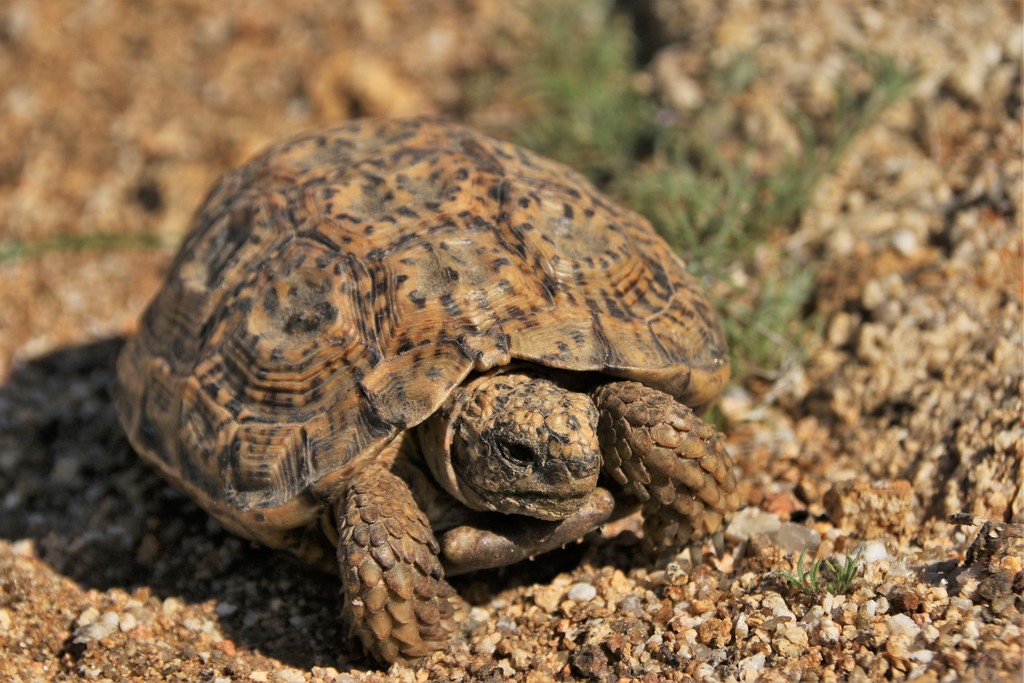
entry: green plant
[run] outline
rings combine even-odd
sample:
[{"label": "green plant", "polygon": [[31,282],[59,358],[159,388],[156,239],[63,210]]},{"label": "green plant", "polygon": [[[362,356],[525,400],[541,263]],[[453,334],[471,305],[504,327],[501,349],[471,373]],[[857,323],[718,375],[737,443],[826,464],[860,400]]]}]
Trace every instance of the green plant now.
[{"label": "green plant", "polygon": [[822,569],[832,577],[826,580],[825,589],[833,595],[845,594],[850,588],[860,569],[861,552],[845,556],[843,563],[839,565],[828,559],[819,559],[815,561],[807,568],[804,563],[807,551],[805,547],[798,558],[795,572],[778,571],[774,573],[807,595],[813,595],[822,590]]}]

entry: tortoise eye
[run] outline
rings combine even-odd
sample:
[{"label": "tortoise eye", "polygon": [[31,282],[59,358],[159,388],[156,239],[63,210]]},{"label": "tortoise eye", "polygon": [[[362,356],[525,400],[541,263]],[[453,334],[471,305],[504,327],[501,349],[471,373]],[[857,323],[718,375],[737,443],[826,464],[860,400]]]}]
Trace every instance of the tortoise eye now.
[{"label": "tortoise eye", "polygon": [[534,452],[528,447],[521,444],[510,444],[505,452],[508,459],[517,465],[526,467],[534,463],[536,458]]}]

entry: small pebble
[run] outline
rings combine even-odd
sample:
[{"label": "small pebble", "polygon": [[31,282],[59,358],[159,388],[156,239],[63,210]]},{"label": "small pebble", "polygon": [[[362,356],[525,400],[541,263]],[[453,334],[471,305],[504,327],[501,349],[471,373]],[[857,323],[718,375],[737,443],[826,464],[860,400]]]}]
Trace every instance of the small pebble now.
[{"label": "small pebble", "polygon": [[533,658],[531,657],[530,653],[525,650],[520,648],[517,648],[512,651],[511,658],[513,666],[518,670],[523,670],[527,669]]},{"label": "small pebble", "polygon": [[867,564],[891,558],[886,547],[884,542],[879,540],[865,542],[861,547],[861,562]]},{"label": "small pebble", "polygon": [[820,622],[816,631],[816,635],[820,642],[830,644],[838,643],[841,636],[841,630],[837,624],[828,617]]},{"label": "small pebble", "polygon": [[961,633],[965,639],[975,640],[980,636],[980,632],[977,623],[974,619],[968,619],[961,628]]},{"label": "small pebble", "polygon": [[305,676],[301,671],[291,668],[287,668],[274,672],[270,680],[274,683],[305,683]]},{"label": "small pebble", "polygon": [[482,624],[487,623],[490,619],[490,613],[484,608],[478,606],[474,606],[470,610],[468,617],[467,629],[471,630],[476,628]]},{"label": "small pebble", "polygon": [[474,648],[477,653],[489,656],[494,654],[498,643],[502,640],[502,634],[496,632],[488,634],[478,641]]},{"label": "small pebble", "polygon": [[966,613],[970,611],[974,604],[969,599],[957,596],[949,597],[949,606],[955,608],[962,612]]},{"label": "small pebble", "polygon": [[886,300],[886,296],[881,284],[878,279],[871,279],[864,286],[861,297],[863,307],[871,312],[883,304]]},{"label": "small pebble", "polygon": [[796,616],[790,609],[784,605],[776,605],[772,610],[773,616],[786,619],[796,621]]},{"label": "small pebble", "polygon": [[640,616],[643,612],[642,601],[640,597],[634,594],[630,594],[625,597],[619,602],[617,611],[624,613],[631,614],[635,616]]},{"label": "small pebble", "polygon": [[499,632],[506,633],[514,633],[517,629],[516,622],[511,618],[503,614],[496,623],[496,628]]},{"label": "small pebble", "polygon": [[766,655],[762,652],[758,653],[743,659],[738,662],[739,669],[742,671],[759,671],[763,669],[766,663]]},{"label": "small pebble", "polygon": [[120,616],[119,623],[119,629],[123,632],[128,632],[137,627],[138,621],[134,614],[129,612]]},{"label": "small pebble", "polygon": [[567,594],[567,598],[578,603],[588,602],[596,597],[597,593],[596,588],[590,583],[581,582],[573,585],[569,590]]},{"label": "small pebble", "polygon": [[915,638],[921,630],[911,617],[905,614],[894,614],[886,617],[885,621],[887,630],[891,636],[897,637],[902,636],[911,639]]},{"label": "small pebble", "polygon": [[805,549],[814,550],[821,544],[821,536],[819,532],[804,525],[790,522],[785,522],[770,536],[777,547],[788,553],[799,553]]},{"label": "small pebble", "polygon": [[231,603],[222,602],[217,604],[215,608],[216,614],[221,617],[226,617],[232,615],[238,610],[237,606]]},{"label": "small pebble", "polygon": [[89,625],[99,618],[100,613],[98,609],[93,606],[90,606],[81,613],[76,620],[76,626],[79,628]]},{"label": "small pebble", "polygon": [[746,639],[749,634],[749,627],[747,622],[747,618],[745,614],[741,614],[734,623],[734,628],[733,630],[734,636],[737,641],[742,641]]},{"label": "small pebble", "polygon": [[755,507],[748,507],[736,513],[724,533],[726,539],[735,542],[745,541],[757,533],[769,534],[779,530],[782,524],[778,517]]},{"label": "small pebble", "polygon": [[75,642],[84,643],[105,638],[118,629],[119,619],[118,615],[114,612],[108,611],[94,621],[77,630],[74,638]]},{"label": "small pebble", "polygon": [[179,600],[172,597],[167,597],[162,604],[162,610],[165,616],[172,616],[182,609],[185,605]]},{"label": "small pebble", "polygon": [[35,546],[35,541],[32,539],[21,539],[11,544],[11,549],[16,556],[27,557],[32,557],[36,555]]},{"label": "small pebble", "polygon": [[910,256],[919,248],[919,242],[917,236],[910,230],[903,229],[896,232],[892,237],[892,241],[894,248],[904,256]]}]

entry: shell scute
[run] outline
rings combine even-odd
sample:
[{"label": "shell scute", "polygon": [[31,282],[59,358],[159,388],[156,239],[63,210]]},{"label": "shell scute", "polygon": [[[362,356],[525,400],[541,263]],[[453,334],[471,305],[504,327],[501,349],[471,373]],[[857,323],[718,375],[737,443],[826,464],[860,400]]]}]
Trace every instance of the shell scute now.
[{"label": "shell scute", "polygon": [[226,495],[240,508],[267,506],[267,497],[282,492],[290,498],[304,490],[314,469],[308,435],[302,425],[250,423],[239,424],[229,449],[223,451],[223,460],[220,464],[224,472]]}]

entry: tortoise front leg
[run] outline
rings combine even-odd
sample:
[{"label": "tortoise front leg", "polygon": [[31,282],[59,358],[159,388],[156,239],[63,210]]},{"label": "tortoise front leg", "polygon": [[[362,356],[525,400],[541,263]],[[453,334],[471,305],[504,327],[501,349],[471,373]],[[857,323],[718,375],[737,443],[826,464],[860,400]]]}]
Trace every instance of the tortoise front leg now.
[{"label": "tortoise front leg", "polygon": [[725,449],[722,437],[714,428],[668,394],[635,382],[613,382],[598,387],[593,394],[600,415],[598,431],[606,473],[643,504],[645,535],[655,548],[683,547],[693,539],[716,532],[722,525],[723,519],[738,508],[739,501],[732,469],[732,461]]},{"label": "tortoise front leg", "polygon": [[343,616],[370,653],[386,662],[416,659],[444,647],[458,630],[456,613],[464,605],[445,578],[438,556],[439,547],[426,516],[417,504],[407,482],[380,463],[374,463],[353,478],[338,508],[338,557],[344,592]]}]

